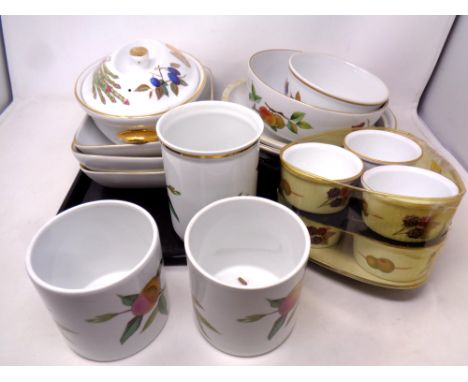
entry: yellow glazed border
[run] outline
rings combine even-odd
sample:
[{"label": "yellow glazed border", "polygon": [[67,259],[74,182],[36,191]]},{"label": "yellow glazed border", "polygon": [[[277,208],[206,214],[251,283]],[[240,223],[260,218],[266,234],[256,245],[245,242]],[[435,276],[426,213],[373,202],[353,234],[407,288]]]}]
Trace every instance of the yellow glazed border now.
[{"label": "yellow glazed border", "polygon": [[406,206],[412,206],[424,204],[433,204],[438,206],[449,205],[457,206],[466,191],[464,184],[457,172],[445,159],[423,141],[409,133],[398,130],[385,128],[368,128],[359,130],[380,130],[387,131],[402,135],[411,139],[420,145],[423,150],[423,156],[425,151],[429,151],[432,157],[437,157],[440,161],[443,167],[448,170],[459,190],[458,194],[450,197],[438,198],[408,197],[386,193],[370,190],[348,184],[344,184],[339,181],[329,180],[300,170],[292,166],[283,159],[283,155],[284,151],[291,146],[296,144],[308,142],[320,142],[320,137],[324,137],[342,134],[343,139],[347,132],[355,131],[352,129],[347,128],[339,130],[335,130],[331,132],[327,132],[309,136],[292,142],[285,146],[280,151],[281,166],[293,174],[303,179],[312,181],[332,184],[343,187],[344,186],[359,192],[365,192],[371,195],[378,196],[385,198],[388,202]]},{"label": "yellow glazed border", "polygon": [[[160,116],[166,112],[172,108],[168,108],[160,112],[152,114],[134,116],[116,115],[102,112],[93,108],[86,104],[80,95],[82,88],[78,89],[78,84],[83,81],[88,73],[94,66],[98,65],[102,62],[104,58],[102,58],[95,62],[82,71],[75,83],[74,89],[74,93],[75,97],[80,104],[86,109],[98,115],[106,117],[122,119],[142,119],[152,117],[156,117]],[[179,106],[191,102],[197,98],[203,90],[206,84],[207,80],[207,75],[203,66],[200,61],[191,55],[183,52],[188,56],[195,61],[197,65],[201,68],[200,75],[201,80],[193,95],[183,102],[172,106],[173,107]]]}]

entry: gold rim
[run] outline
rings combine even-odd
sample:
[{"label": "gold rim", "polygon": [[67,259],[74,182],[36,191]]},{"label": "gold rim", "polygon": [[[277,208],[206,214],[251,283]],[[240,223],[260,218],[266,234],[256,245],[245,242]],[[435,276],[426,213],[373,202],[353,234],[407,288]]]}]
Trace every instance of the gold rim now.
[{"label": "gold rim", "polygon": [[346,115],[360,117],[369,117],[370,114],[376,113],[383,109],[386,109],[390,101],[385,102],[381,107],[374,111],[366,113],[353,113],[338,111],[333,110],[310,105],[301,101],[296,100],[291,98],[275,89],[263,81],[252,68],[252,60],[258,55],[266,52],[285,51],[297,53],[303,52],[298,50],[284,49],[267,49],[255,53],[249,58],[248,65],[250,71],[253,75],[256,81],[260,82],[264,86],[266,87],[275,93],[289,100],[291,100],[300,104],[307,108],[324,112],[329,112],[341,115]]},{"label": "gold rim", "polygon": [[82,107],[91,112],[101,116],[122,119],[142,119],[160,116],[169,110],[175,107],[191,102],[197,98],[203,90],[206,84],[207,80],[207,76],[205,72],[204,67],[201,62],[191,55],[185,52],[183,53],[191,58],[197,65],[199,67],[201,80],[193,95],[183,102],[175,105],[171,107],[157,113],[144,115],[132,116],[116,115],[103,112],[95,109],[86,104],[79,94],[81,89],[78,89],[78,85],[83,82],[86,78],[89,71],[97,65],[102,62],[103,58],[100,59],[92,64],[82,71],[75,83],[74,92],[75,97]]},{"label": "gold rim", "polygon": [[[393,133],[410,140],[420,148],[420,154],[414,159],[403,161],[395,162],[379,160],[374,158],[369,157],[358,152],[350,148],[346,143],[346,138],[343,142],[344,148],[348,150],[358,156],[362,159],[368,162],[372,163],[385,165],[396,164],[400,164],[402,165],[416,162],[417,161],[422,158],[423,154],[423,150],[420,144],[414,140],[397,132],[391,132]],[[373,131],[373,129],[362,129],[358,131]]]},{"label": "gold rim", "polygon": [[161,142],[162,147],[163,147],[169,151],[176,154],[180,156],[191,158],[202,159],[221,159],[231,157],[249,150],[257,145],[259,141],[258,140],[248,146],[238,150],[226,153],[220,154],[211,154],[205,155],[188,153],[173,149],[173,148],[169,147]]},{"label": "gold rim", "polygon": [[335,267],[332,265],[324,262],[313,257],[312,253],[309,257],[309,260],[314,263],[329,270],[341,275],[363,283],[384,288],[400,290],[413,289],[417,288],[423,285],[428,279],[428,275],[424,276],[420,281],[418,281],[404,285],[389,284],[384,282],[380,282],[372,280],[366,278]]},{"label": "gold rim", "polygon": [[97,171],[90,169],[84,165],[80,164],[80,169],[84,171],[85,173],[88,172],[100,175],[131,175],[164,175],[165,173],[163,169],[162,170],[154,171],[149,170],[147,171],[140,170],[116,171]]},{"label": "gold rim", "polygon": [[[284,158],[284,154],[287,149],[297,144],[302,143],[312,143],[310,142],[300,142],[296,141],[290,143],[283,147],[280,151],[280,159],[281,165],[291,173],[296,176],[303,179],[323,183],[338,183],[338,184],[351,182],[357,179],[361,176],[364,171],[364,166],[362,166],[361,170],[355,175],[351,177],[340,179],[328,179],[300,169],[296,167],[291,164]],[[340,146],[333,145],[332,146],[338,147]]]},{"label": "gold rim", "polygon": [[331,98],[339,101],[358,106],[379,106],[379,108],[388,102],[388,98],[382,102],[374,103],[365,103],[357,102],[336,96],[333,95],[323,90],[312,85],[302,78],[295,70],[291,65],[289,61],[289,68],[292,75],[300,82],[307,87],[314,91]]}]

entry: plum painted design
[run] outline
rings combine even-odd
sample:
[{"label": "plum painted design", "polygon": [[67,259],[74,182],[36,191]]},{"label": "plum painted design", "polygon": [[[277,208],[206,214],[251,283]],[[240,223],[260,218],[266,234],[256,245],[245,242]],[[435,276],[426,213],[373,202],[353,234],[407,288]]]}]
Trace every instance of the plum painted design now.
[{"label": "plum painted design", "polygon": [[95,324],[105,322],[123,314],[131,313],[134,317],[128,322],[120,339],[121,346],[138,330],[142,323],[145,315],[149,314],[140,332],[144,332],[154,321],[158,313],[168,315],[167,302],[164,293],[165,287],[161,285],[161,279],[162,259],[156,273],[146,284],[142,290],[138,294],[126,295],[117,295],[123,305],[129,308],[125,310],[115,313],[108,313],[95,316],[94,318],[86,319],[87,322]]},{"label": "plum painted design", "polygon": [[260,320],[269,315],[279,315],[279,317],[275,320],[271,329],[267,336],[268,340],[272,339],[284,325],[288,325],[295,313],[302,286],[300,282],[294,287],[286,297],[275,299],[267,299],[270,307],[276,309],[270,312],[250,315],[236,320],[239,322],[244,323],[252,323]]},{"label": "plum painted design", "polygon": [[262,101],[262,97],[257,94],[254,85],[251,83],[251,90],[249,93],[249,100],[253,102],[252,108],[257,111],[262,119],[272,130],[276,131],[285,127],[294,134],[298,134],[299,129],[312,129],[312,125],[305,121],[304,120],[306,114],[298,111],[292,113],[290,117],[281,112],[274,109],[269,105],[266,102],[257,109],[257,105]]},{"label": "plum painted design", "polygon": [[438,223],[431,222],[431,217],[420,217],[413,215],[408,215],[403,218],[402,223],[401,229],[394,233],[393,232],[393,236],[398,235],[405,235],[409,238],[414,239],[423,239],[426,237],[428,229],[431,224],[434,225]]},{"label": "plum painted design", "polygon": [[330,238],[336,234],[336,232],[330,227],[316,227],[312,225],[308,226],[307,227],[311,240],[312,245],[327,245]]},{"label": "plum painted design", "polygon": [[348,188],[343,188],[333,187],[327,191],[327,198],[319,207],[329,206],[335,208],[343,206],[348,202],[350,195],[351,197],[352,190]]},{"label": "plum painted design", "polygon": [[185,75],[182,75],[180,71],[180,65],[176,63],[170,63],[168,67],[156,66],[153,71],[149,79],[149,84],[144,83],[139,85],[138,87],[133,90],[136,92],[148,92],[148,97],[151,99],[154,93],[154,99],[159,100],[163,97],[169,97],[171,93],[170,94],[169,90],[176,96],[178,96],[180,86],[188,86],[188,83],[184,79]]}]

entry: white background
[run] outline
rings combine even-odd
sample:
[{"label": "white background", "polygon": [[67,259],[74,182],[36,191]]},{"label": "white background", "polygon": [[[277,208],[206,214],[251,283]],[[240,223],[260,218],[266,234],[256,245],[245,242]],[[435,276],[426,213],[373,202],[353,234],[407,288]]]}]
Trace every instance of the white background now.
[{"label": "white background", "polygon": [[[136,38],[149,37],[166,41],[194,55],[214,71],[218,99],[225,84],[245,77],[248,57],[256,51],[271,48],[291,48],[320,51],[339,55],[373,71],[388,84],[391,94],[391,107],[398,119],[399,128],[424,136],[451,159],[466,181],[467,174],[438,143],[416,115],[417,103],[435,64],[453,20],[448,17],[179,17],[2,17],[15,101],[0,117],[0,236],[2,303],[0,349],[0,364],[59,364],[74,365],[91,364],[70,351],[25,273],[24,258],[29,242],[37,230],[56,213],[77,172],[78,166],[70,151],[70,144],[78,124],[85,115],[73,98],[73,84],[80,71],[95,59]],[[307,271],[297,324],[290,338],[273,353],[253,358],[236,358],[221,353],[211,347],[198,333],[193,320],[186,267],[167,267],[169,297],[172,303],[169,320],[162,333],[149,348],[117,364],[229,365],[406,364],[466,364],[468,360],[468,289],[466,285],[466,271],[468,267],[466,227],[468,223],[468,206],[465,199],[455,217],[452,231],[428,283],[416,291],[393,291],[368,286],[311,266]]]}]

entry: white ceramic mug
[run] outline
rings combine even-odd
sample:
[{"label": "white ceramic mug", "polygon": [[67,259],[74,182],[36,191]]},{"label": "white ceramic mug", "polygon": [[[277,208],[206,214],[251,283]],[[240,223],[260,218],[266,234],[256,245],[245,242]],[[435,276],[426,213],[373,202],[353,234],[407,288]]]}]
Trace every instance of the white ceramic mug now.
[{"label": "white ceramic mug", "polygon": [[232,197],[215,202],[199,211],[188,225],[185,236],[185,243],[195,317],[202,335],[215,347],[227,353],[240,356],[252,356],[269,352],[281,344],[291,332],[296,319],[295,313],[298,305],[302,282],[310,250],[310,237],[306,227],[299,217],[289,209],[273,201],[256,197]]},{"label": "white ceramic mug", "polygon": [[59,328],[73,350],[83,357],[100,361],[116,360],[132,355],[150,344],[161,331],[168,317],[167,295],[159,234],[155,221],[147,211],[137,205],[122,201],[109,200],[86,203],[65,211],[51,219],[35,236],[28,250],[26,261],[27,272]]},{"label": "white ceramic mug", "polygon": [[230,196],[247,195],[255,195],[257,182],[257,170],[259,154],[259,141],[264,126],[260,117],[253,111],[245,107],[233,103],[218,101],[200,101],[177,107],[163,115],[158,121],[156,127],[158,136],[162,144],[162,153],[171,213],[172,224],[179,237],[183,239],[185,230],[191,218],[203,207],[214,201]]}]

